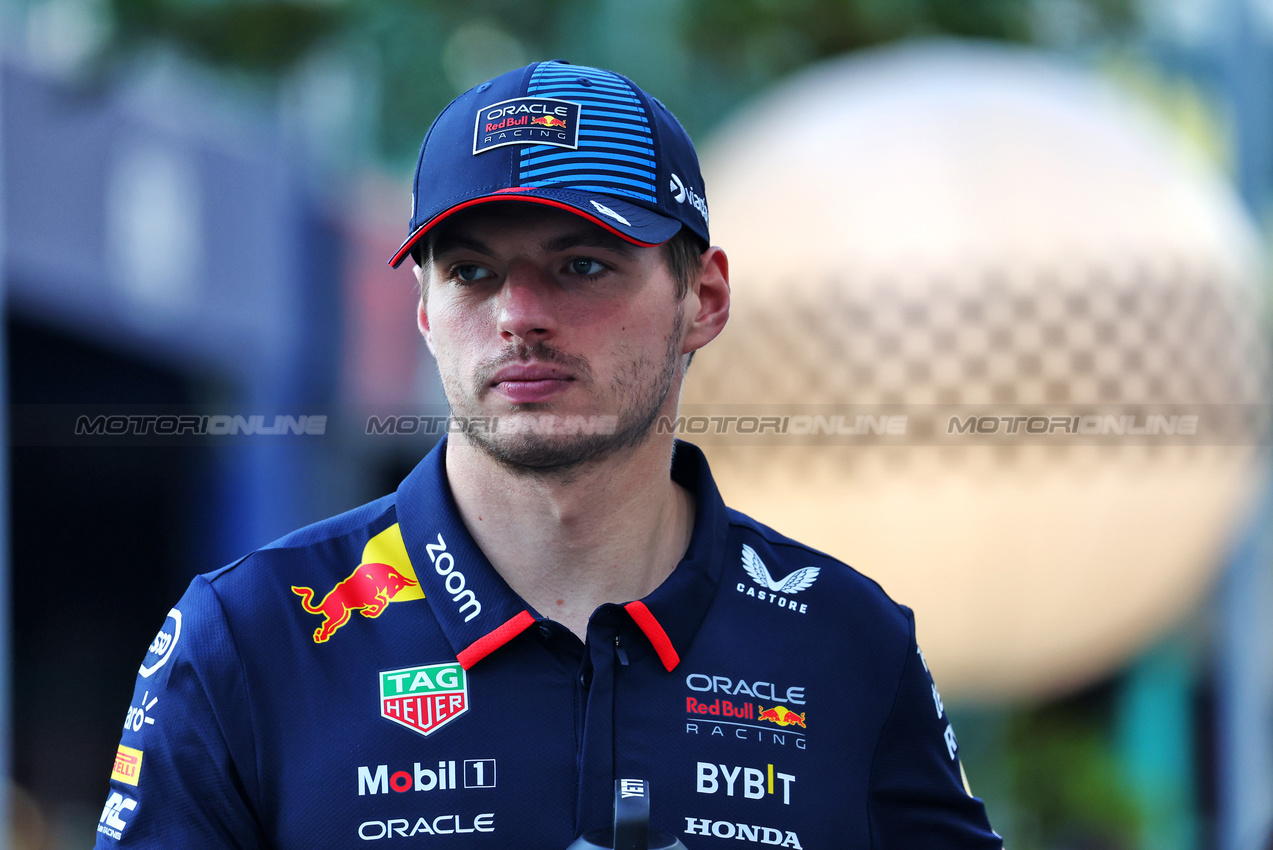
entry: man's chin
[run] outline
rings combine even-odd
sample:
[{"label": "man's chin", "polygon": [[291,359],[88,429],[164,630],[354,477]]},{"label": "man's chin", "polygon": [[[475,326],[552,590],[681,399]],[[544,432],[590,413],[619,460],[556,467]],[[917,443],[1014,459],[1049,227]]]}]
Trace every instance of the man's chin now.
[{"label": "man's chin", "polygon": [[466,432],[465,436],[469,443],[509,471],[525,475],[556,475],[579,471],[633,449],[645,442],[653,430],[649,427],[618,430],[618,416],[570,416],[539,413],[500,417],[494,432]]}]

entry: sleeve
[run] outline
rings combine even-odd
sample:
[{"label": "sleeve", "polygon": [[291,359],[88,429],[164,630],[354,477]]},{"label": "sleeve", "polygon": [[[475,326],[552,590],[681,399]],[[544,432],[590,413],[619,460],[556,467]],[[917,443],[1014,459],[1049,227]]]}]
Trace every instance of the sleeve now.
[{"label": "sleeve", "polygon": [[982,801],[970,794],[958,759],[958,745],[940,697],[915,638],[913,614],[904,608],[909,624],[909,642],[894,703],[884,725],[872,760],[869,796],[869,818],[873,849],[898,850],[905,848],[1001,850],[1003,841],[991,828]]},{"label": "sleeve", "polygon": [[111,776],[109,793],[98,822],[95,848],[257,848],[265,844],[252,801],[259,798],[249,696],[239,656],[218,597],[209,581],[199,576],[168,615],[141,664]]}]

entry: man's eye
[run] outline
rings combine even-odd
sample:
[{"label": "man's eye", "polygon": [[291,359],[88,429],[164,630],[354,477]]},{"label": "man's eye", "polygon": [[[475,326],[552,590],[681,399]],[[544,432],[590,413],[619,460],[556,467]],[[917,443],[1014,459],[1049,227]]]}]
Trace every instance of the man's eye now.
[{"label": "man's eye", "polygon": [[463,282],[475,282],[493,276],[491,271],[479,265],[471,264],[463,264],[455,267],[453,271],[453,276],[457,279]]},{"label": "man's eye", "polygon": [[571,259],[569,266],[571,272],[578,275],[589,276],[597,275],[607,269],[605,265],[593,259],[584,257]]}]

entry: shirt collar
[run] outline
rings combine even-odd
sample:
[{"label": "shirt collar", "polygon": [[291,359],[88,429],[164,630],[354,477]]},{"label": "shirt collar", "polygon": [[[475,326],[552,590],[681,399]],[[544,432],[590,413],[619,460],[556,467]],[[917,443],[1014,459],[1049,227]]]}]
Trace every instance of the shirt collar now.
[{"label": "shirt collar", "polygon": [[[406,548],[429,605],[461,664],[467,670],[540,619],[494,569],[465,528],[445,477],[445,437],[411,472],[397,489],[397,514]],[[651,643],[667,671],[673,669],[694,638],[715,595],[721,576],[728,517],[702,452],[692,444],[677,441],[671,477],[694,495],[696,502],[695,522],[688,551],[671,575],[648,596],[623,606]]]}]

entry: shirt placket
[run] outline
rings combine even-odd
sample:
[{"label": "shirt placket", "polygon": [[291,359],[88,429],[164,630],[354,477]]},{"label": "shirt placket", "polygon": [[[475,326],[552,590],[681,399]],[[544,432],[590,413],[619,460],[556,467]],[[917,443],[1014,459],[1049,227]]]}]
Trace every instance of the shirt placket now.
[{"label": "shirt placket", "polygon": [[621,642],[621,621],[624,614],[619,606],[605,605],[595,612],[588,626],[586,646],[578,685],[582,710],[580,728],[582,732],[579,751],[579,781],[576,832],[603,828],[613,823],[613,790],[616,740],[614,724],[616,679],[626,664],[626,651]]}]

